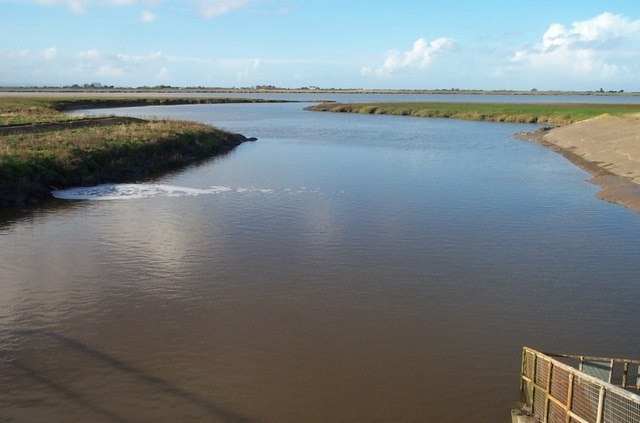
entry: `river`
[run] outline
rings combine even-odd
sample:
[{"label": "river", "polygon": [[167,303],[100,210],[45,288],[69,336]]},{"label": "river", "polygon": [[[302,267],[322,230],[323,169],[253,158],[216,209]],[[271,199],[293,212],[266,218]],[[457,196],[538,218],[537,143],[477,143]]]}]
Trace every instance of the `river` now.
[{"label": "river", "polygon": [[305,103],[200,105],[102,110],[96,112],[196,120],[259,138],[226,155],[141,183],[66,192],[68,196],[86,200],[55,200],[29,210],[0,214],[0,421],[183,422],[505,422],[518,399],[520,352],[523,345],[547,351],[637,358],[639,347],[636,307],[640,300],[640,214],[597,199],[586,173],[541,145],[512,138],[511,134],[536,128],[532,125],[313,112],[303,111]]}]

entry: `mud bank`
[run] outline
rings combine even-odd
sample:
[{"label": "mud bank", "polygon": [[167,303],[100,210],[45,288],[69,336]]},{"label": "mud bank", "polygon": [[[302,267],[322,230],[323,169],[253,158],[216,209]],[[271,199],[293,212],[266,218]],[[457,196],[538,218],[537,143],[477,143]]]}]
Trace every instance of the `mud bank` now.
[{"label": "mud bank", "polygon": [[556,128],[547,128],[532,132],[516,134],[516,138],[539,142],[552,150],[561,154],[578,166],[592,174],[590,182],[601,187],[601,191],[596,194],[598,198],[624,206],[640,213],[640,114],[617,116],[605,115]]}]

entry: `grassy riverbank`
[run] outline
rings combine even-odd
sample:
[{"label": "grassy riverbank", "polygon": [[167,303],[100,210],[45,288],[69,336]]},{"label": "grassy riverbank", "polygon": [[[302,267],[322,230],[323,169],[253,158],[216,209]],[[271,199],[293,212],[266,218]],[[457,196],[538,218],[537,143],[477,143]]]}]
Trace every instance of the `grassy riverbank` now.
[{"label": "grassy riverbank", "polygon": [[[0,131],[4,130],[6,134],[0,136],[0,207],[8,207],[32,203],[49,196],[50,189],[81,185],[136,180],[230,150],[242,142],[245,138],[209,126],[191,122],[118,118],[109,121],[99,118],[71,118],[62,111],[80,107],[114,107],[115,101],[120,105],[162,104],[159,99],[142,100],[138,99],[59,99],[10,99],[0,99]],[[180,104],[177,99],[170,99],[171,104]],[[200,102],[204,99],[194,99]]]},{"label": "grassy riverbank", "polygon": [[530,104],[494,103],[407,103],[384,102],[380,103],[324,103],[308,107],[307,110],[318,111],[343,112],[369,114],[382,114],[440,118],[453,118],[469,120],[482,120],[502,122],[529,123],[538,123],[558,126],[568,124],[604,114],[619,115],[634,113],[640,113],[640,105],[624,104],[586,104],[560,103]]}]

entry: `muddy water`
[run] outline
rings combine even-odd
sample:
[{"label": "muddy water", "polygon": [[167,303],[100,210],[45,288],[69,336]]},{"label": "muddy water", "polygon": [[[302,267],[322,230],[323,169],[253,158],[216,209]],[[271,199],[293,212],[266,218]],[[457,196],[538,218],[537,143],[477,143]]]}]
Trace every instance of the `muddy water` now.
[{"label": "muddy water", "polygon": [[302,104],[188,106],[122,110],[118,113],[176,117],[204,121],[260,139],[243,145],[230,154],[155,180],[129,185],[112,185],[60,193],[61,199],[28,212],[2,216],[0,227],[0,421],[191,422],[411,422],[506,421],[518,398],[518,372],[521,345],[559,352],[638,356],[637,308],[640,297],[640,215],[597,199],[585,173],[539,145],[510,138],[512,134],[532,127],[521,125],[304,112]]}]

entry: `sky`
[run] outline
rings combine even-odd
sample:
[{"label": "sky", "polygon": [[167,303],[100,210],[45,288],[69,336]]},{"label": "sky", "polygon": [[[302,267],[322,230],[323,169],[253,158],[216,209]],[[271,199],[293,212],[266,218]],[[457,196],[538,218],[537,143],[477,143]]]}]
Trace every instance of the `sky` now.
[{"label": "sky", "polygon": [[251,87],[263,85],[291,88],[315,86],[322,88],[406,89],[609,90],[640,91],[640,0],[437,0],[15,0],[0,0],[0,86],[59,86],[96,83],[126,87],[166,85],[181,87]]}]

